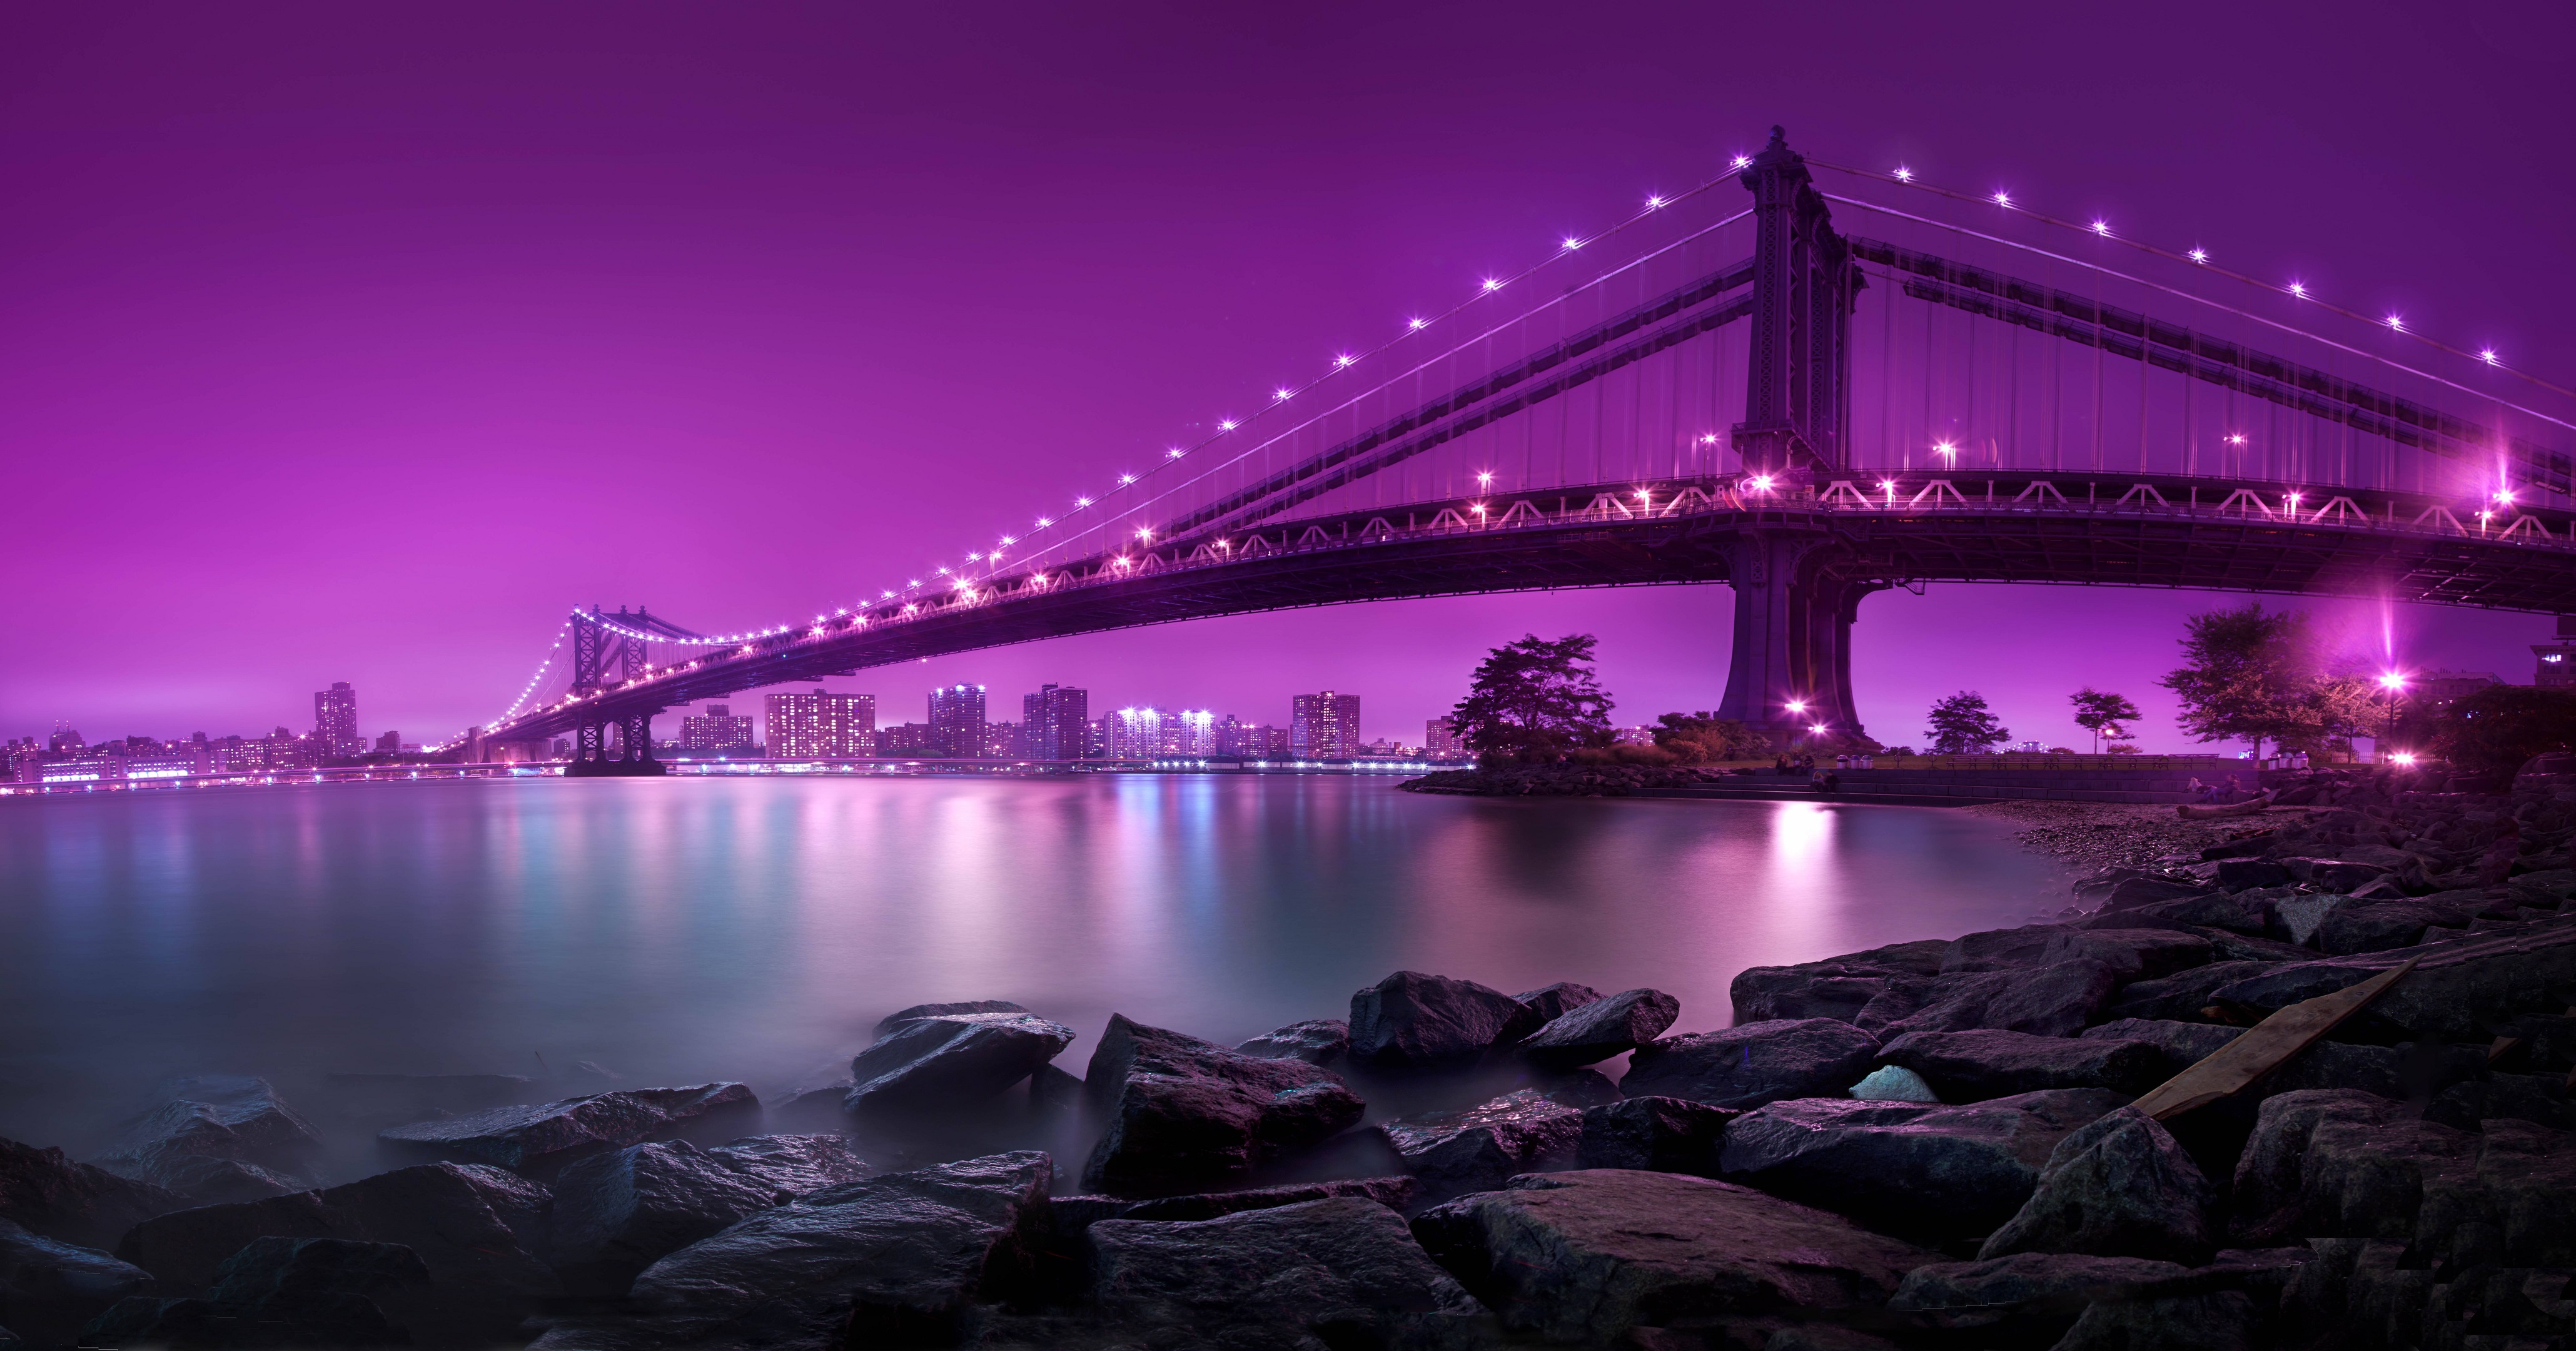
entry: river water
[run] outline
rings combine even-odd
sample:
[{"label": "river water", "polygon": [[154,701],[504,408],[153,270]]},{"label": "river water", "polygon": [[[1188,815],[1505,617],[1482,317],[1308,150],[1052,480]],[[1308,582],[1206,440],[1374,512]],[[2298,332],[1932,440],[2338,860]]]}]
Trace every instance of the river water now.
[{"label": "river water", "polygon": [[1475,979],[1511,992],[1571,979],[1608,991],[1649,984],[1680,997],[1679,1032],[1729,1024],[1728,982],[1740,969],[2015,923],[2057,904],[2050,865],[2016,850],[2002,825],[1954,810],[1669,800],[1484,800],[1399,793],[1385,777],[1092,775],[1069,778],[486,780],[110,794],[0,802],[0,1136],[84,1152],[165,1073],[261,1073],[292,1094],[327,1071],[554,1074],[587,1060],[635,1083],[743,1079],[768,1097],[846,1061],[882,1014],[917,1001],[1011,998],[1084,1034],[1058,1063],[1078,1073],[1109,1012],[1230,1042],[1300,1018],[1346,1016],[1350,992],[1404,967]]}]

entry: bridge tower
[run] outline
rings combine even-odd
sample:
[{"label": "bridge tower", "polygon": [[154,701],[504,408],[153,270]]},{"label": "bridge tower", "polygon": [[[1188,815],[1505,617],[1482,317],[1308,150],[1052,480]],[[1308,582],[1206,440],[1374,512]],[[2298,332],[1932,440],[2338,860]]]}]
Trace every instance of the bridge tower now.
[{"label": "bridge tower", "polygon": [[1720,714],[1768,735],[1778,747],[1816,733],[1860,733],[1849,677],[1849,633],[1861,597],[1888,584],[1851,574],[1854,555],[1818,515],[1803,510],[1821,482],[1849,464],[1850,319],[1865,281],[1848,243],[1833,229],[1827,205],[1778,126],[1769,143],[1742,172],[1739,180],[1753,193],[1756,234],[1745,421],[1731,429],[1731,442],[1745,468],[1751,521],[1728,548],[1729,582],[1735,593],[1732,656]]},{"label": "bridge tower", "polygon": [[[642,674],[649,664],[647,640],[639,635],[670,628],[640,607],[631,612],[623,606],[612,614],[594,606],[590,613],[573,612],[571,692],[580,697],[600,692],[612,680],[630,679]],[[659,776],[668,770],[653,754],[651,722],[658,709],[643,709],[584,719],[577,727],[571,762],[564,771],[568,777],[617,776]],[[614,749],[609,733],[616,732]]]}]

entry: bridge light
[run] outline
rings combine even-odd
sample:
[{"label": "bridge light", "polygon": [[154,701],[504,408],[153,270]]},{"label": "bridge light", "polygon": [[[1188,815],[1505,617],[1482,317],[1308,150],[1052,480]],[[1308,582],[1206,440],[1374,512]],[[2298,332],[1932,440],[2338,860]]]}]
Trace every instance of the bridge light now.
[{"label": "bridge light", "polygon": [[1700,444],[1713,445],[1718,443],[1719,439],[1717,435],[1713,434],[1705,434],[1700,439]]},{"label": "bridge light", "polygon": [[1489,292],[1500,289],[1503,283],[1500,279],[1488,278],[1482,282],[1482,290]]},{"label": "bridge light", "polygon": [[1141,527],[1136,532],[1138,538],[1149,542],[1152,538],[1152,533],[1150,529]]},{"label": "bridge light", "polygon": [[1000,543],[1004,546],[1009,546],[1015,544],[1015,537],[1006,535],[1002,537]]},{"label": "bridge light", "polygon": [[2377,679],[2378,683],[2385,689],[2392,691],[2401,690],[2407,683],[2406,677],[2398,672],[2391,671],[2380,675]]},{"label": "bridge light", "polygon": [[2308,292],[2302,283],[2293,281],[2287,285],[2288,292],[2297,298],[2306,298]]},{"label": "bridge light", "polygon": [[1084,508],[1091,504],[1091,500],[1087,497],[1077,497],[1076,502],[1077,508]]},{"label": "bridge light", "polygon": [[1334,363],[1337,368],[1346,367],[1354,363],[1355,358],[1348,354],[1342,354],[1337,356]]},{"label": "bridge light", "polygon": [[2389,758],[2396,764],[2402,766],[2413,766],[2416,762],[2416,757],[2412,752],[2394,752]]},{"label": "bridge light", "polygon": [[2515,492],[2509,488],[2498,490],[2495,496],[2498,502],[2504,504],[2511,504],[2515,499]]},{"label": "bridge light", "polygon": [[1294,391],[1285,387],[1274,390],[1274,397],[1279,400],[1284,401],[1292,397]]},{"label": "bridge light", "polygon": [[2480,360],[2489,365],[2497,364],[2498,354],[2493,348],[2481,349],[2478,355]]},{"label": "bridge light", "polygon": [[1174,447],[1167,451],[1167,458],[1174,459],[1182,458],[1186,452],[1181,448]]},{"label": "bridge light", "polygon": [[1913,177],[1912,171],[1908,167],[1900,166],[1893,171],[1893,177],[1901,183],[1910,183]]},{"label": "bridge light", "polygon": [[1665,204],[1665,199],[1660,196],[1650,196],[1646,203],[1649,210],[1658,209]]},{"label": "bridge light", "polygon": [[1739,170],[1748,167],[1752,161],[1750,157],[1742,154],[1737,154],[1732,159],[1731,163],[1732,167]]},{"label": "bridge light", "polygon": [[2227,444],[2233,446],[2244,446],[2247,442],[2247,438],[2242,434],[2228,434],[2224,439]]},{"label": "bridge light", "polygon": [[1935,452],[1946,456],[1956,457],[1957,449],[1954,443],[1946,441],[1936,443]]},{"label": "bridge light", "polygon": [[1037,519],[1037,528],[1049,528],[1052,524],[1052,519],[1047,517],[1041,517]]},{"label": "bridge light", "polygon": [[1480,486],[1489,486],[1494,477],[1493,471],[1480,471],[1475,475]]},{"label": "bridge light", "polygon": [[2000,191],[1994,194],[1993,199],[1999,207],[2009,208],[2011,204],[2008,192]]},{"label": "bridge light", "polygon": [[2196,247],[2188,251],[2187,257],[2196,264],[2206,264],[2209,258],[2206,250]]},{"label": "bridge light", "polygon": [[2099,236],[2108,236],[2109,230],[2107,220],[2097,218],[2091,224],[2092,231]]},{"label": "bridge light", "polygon": [[1806,707],[1805,700],[1791,700],[1785,705],[1788,711],[1794,714],[1803,713]]},{"label": "bridge light", "polygon": [[1122,486],[1134,484],[1136,476],[1132,474],[1120,474],[1119,481]]},{"label": "bridge light", "polygon": [[2404,332],[2403,316],[2392,314],[2386,317],[2386,324],[2393,330]]},{"label": "bridge light", "polygon": [[981,561],[982,556],[978,553],[970,552],[967,556],[970,561]]},{"label": "bridge light", "polygon": [[1481,504],[1472,504],[1469,510],[1474,514],[1481,515],[1485,514],[1487,509],[1485,505]]},{"label": "bridge light", "polygon": [[1883,480],[1877,485],[1881,490],[1892,494],[1897,485],[1893,480]]},{"label": "bridge light", "polygon": [[1422,329],[1426,325],[1427,321],[1420,318],[1413,318],[1408,320],[1408,328],[1414,330]]},{"label": "bridge light", "polygon": [[2303,494],[2294,490],[2286,495],[2287,502],[2294,508],[2302,501]]},{"label": "bridge light", "polygon": [[1562,247],[1568,251],[1577,250],[1583,246],[1583,240],[1569,235],[1562,242]]},{"label": "bridge light", "polygon": [[1239,423],[1230,419],[1225,420],[1220,420],[1219,425],[1221,431],[1230,431],[1235,429]]},{"label": "bridge light", "polygon": [[1756,476],[1751,479],[1751,485],[1755,490],[1767,492],[1771,489],[1773,482],[1773,476],[1765,474]]}]

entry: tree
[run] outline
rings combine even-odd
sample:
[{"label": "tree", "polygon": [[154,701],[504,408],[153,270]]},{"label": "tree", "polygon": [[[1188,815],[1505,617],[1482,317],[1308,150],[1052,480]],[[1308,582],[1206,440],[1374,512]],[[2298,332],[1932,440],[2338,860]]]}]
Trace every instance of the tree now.
[{"label": "tree", "polygon": [[1593,635],[1570,635],[1552,642],[1530,635],[1494,650],[1472,675],[1470,693],[1451,714],[1461,741],[1484,757],[1555,762],[1572,746],[1607,746],[1615,739],[1607,715],[1613,704],[1591,668],[1597,641]]},{"label": "tree", "polygon": [[2182,729],[2202,742],[2241,738],[2250,742],[2258,760],[2266,739],[2287,748],[2317,750],[2332,738],[2362,731],[2369,713],[2368,684],[2357,677],[2324,673],[2309,615],[2299,611],[2265,612],[2258,602],[2188,617],[2182,645],[2186,664],[2158,681],[2180,697]]},{"label": "tree", "polygon": [[2535,754],[2576,751],[2576,694],[2565,690],[2493,684],[2443,706],[2433,720],[2434,746],[2456,767],[2476,774],[2510,774]]},{"label": "tree", "polygon": [[1771,750],[1769,740],[1736,720],[1719,718],[1703,711],[1687,715],[1677,712],[1661,715],[1652,734],[1656,745],[1674,754],[1677,764],[1703,764],[1766,756]]},{"label": "tree", "polygon": [[2088,686],[2069,696],[2076,710],[2074,720],[2093,734],[2095,752],[2099,753],[2102,740],[2108,738],[2116,744],[2133,738],[2128,726],[2143,716],[2138,707],[2124,695],[2098,691]]},{"label": "tree", "polygon": [[1937,755],[1984,753],[1992,744],[2010,739],[2010,732],[1995,720],[1981,694],[1968,690],[1934,702],[1929,713],[1930,726],[1926,734],[1932,744],[1931,753]]}]

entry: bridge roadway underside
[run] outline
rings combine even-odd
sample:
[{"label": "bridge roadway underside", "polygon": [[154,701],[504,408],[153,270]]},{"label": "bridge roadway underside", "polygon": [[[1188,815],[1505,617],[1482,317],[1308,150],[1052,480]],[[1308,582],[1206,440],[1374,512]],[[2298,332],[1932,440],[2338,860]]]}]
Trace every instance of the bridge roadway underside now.
[{"label": "bridge roadway underside", "polygon": [[1859,731],[1849,684],[1849,631],[1859,600],[1873,590],[1925,582],[2034,583],[2369,597],[2547,613],[2576,611],[2576,552],[2462,536],[2294,524],[2277,519],[2039,512],[2005,508],[1876,513],[1791,508],[1408,534],[1143,571],[1137,576],[957,607],[729,659],[520,721],[497,734],[517,741],[765,686],[1021,642],[1226,615],[1380,600],[1569,588],[1727,582],[1737,590],[1735,647],[1722,713],[1784,739],[1816,725]]}]

